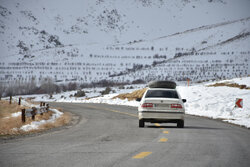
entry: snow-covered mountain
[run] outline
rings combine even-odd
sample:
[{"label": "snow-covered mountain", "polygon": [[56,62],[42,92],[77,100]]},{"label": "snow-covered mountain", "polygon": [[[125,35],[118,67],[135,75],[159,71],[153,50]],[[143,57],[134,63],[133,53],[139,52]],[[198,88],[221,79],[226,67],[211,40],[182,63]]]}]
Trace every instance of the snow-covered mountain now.
[{"label": "snow-covered mountain", "polygon": [[169,78],[179,80],[189,78],[193,80],[201,80],[232,77],[237,76],[245,76],[250,74],[250,45],[250,9],[250,0],[181,0],[177,1],[167,0],[130,0],[126,1],[118,0],[75,0],[71,1],[67,0],[0,0],[0,46],[1,50],[0,57],[0,78],[1,82],[20,80],[27,81],[34,79],[38,81],[46,77],[50,77],[59,82],[71,81],[86,82],[98,81],[103,79],[119,81],[121,82],[142,79],[147,81],[153,79],[164,79]]}]

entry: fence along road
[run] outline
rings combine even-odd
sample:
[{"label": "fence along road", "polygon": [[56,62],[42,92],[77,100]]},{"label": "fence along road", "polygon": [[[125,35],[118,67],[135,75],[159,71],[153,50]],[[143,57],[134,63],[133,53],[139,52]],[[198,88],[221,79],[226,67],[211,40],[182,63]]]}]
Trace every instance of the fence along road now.
[{"label": "fence along road", "polygon": [[51,107],[59,107],[74,114],[79,116],[79,122],[72,126],[34,136],[7,140],[0,140],[0,166],[81,166],[85,166],[89,167],[98,166],[115,166],[126,167],[169,166],[173,167],[188,166],[192,167],[201,166],[237,166],[246,167],[250,166],[250,130],[218,121],[209,119],[190,116],[186,116],[185,129],[180,129],[176,128],[176,124],[146,124],[146,128],[138,128],[138,120],[136,116],[136,108],[123,106],[116,106],[100,104],[75,104],[53,103]]},{"label": "fence along road", "polygon": [[[47,113],[49,110],[49,104],[47,104],[43,102],[41,102],[40,105],[40,107],[34,107],[27,109],[23,109],[21,110],[22,112],[21,118],[22,122],[26,122],[26,117],[32,117],[32,120],[35,120],[35,116],[38,114],[43,115],[43,113]],[[19,101],[20,103],[20,99],[19,97]]]}]

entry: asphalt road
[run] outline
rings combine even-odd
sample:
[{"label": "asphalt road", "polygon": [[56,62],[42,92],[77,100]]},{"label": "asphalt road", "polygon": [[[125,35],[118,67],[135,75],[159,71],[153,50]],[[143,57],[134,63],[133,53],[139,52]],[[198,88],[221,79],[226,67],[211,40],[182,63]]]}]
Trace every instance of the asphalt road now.
[{"label": "asphalt road", "polygon": [[48,167],[53,166],[58,166],[72,167],[76,166],[83,167],[110,167],[114,166],[125,167],[184,167],[209,166],[214,167],[218,166],[223,167],[250,167],[250,130],[218,121],[209,119],[190,116],[186,116],[185,125],[185,129],[180,129],[176,128],[176,124],[154,124],[146,123],[146,128],[138,128],[138,120],[136,116],[136,108],[121,106],[115,106],[100,104],[68,104],[58,103],[53,105],[64,109],[71,112],[79,117],[78,122],[74,125],[37,135],[8,140],[0,140],[0,167],[19,166],[23,166],[27,167],[32,166],[44,166]]}]

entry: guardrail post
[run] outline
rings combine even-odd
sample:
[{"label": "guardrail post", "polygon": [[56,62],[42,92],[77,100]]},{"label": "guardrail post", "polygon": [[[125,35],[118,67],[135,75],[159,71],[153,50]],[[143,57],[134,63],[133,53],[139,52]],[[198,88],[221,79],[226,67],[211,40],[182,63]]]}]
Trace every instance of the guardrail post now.
[{"label": "guardrail post", "polygon": [[21,97],[19,97],[18,105],[21,105]]},{"label": "guardrail post", "polygon": [[[43,107],[43,102],[40,102],[40,112],[41,110],[42,105]],[[43,115],[43,113],[40,113],[40,115]]]},{"label": "guardrail post", "polygon": [[26,121],[25,116],[25,109],[22,109],[22,122],[25,122]]},{"label": "guardrail post", "polygon": [[32,113],[31,111],[32,116],[32,120],[35,120],[36,110],[36,108],[34,107],[32,107]]},{"label": "guardrail post", "polygon": [[46,107],[47,113],[49,109],[49,104],[47,104]]},{"label": "guardrail post", "polygon": [[10,96],[9,103],[10,105],[12,102],[12,96]]}]

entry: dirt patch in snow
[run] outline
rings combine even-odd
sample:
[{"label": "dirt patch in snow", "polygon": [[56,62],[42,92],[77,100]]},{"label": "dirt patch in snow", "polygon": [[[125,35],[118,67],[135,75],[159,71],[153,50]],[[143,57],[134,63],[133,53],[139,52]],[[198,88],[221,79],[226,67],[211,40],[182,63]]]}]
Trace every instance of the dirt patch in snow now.
[{"label": "dirt patch in snow", "polygon": [[139,90],[134,91],[131,93],[126,93],[118,95],[114,97],[113,98],[113,99],[118,98],[124,100],[124,99],[128,99],[128,101],[135,100],[138,98],[142,98],[143,95],[148,88],[144,88]]},{"label": "dirt patch in snow", "polygon": [[207,86],[210,87],[217,87],[224,86],[237,88],[242,89],[249,89],[250,91],[250,87],[245,86],[247,85],[242,85],[235,83],[223,82],[225,83],[217,83],[210,85]]}]

